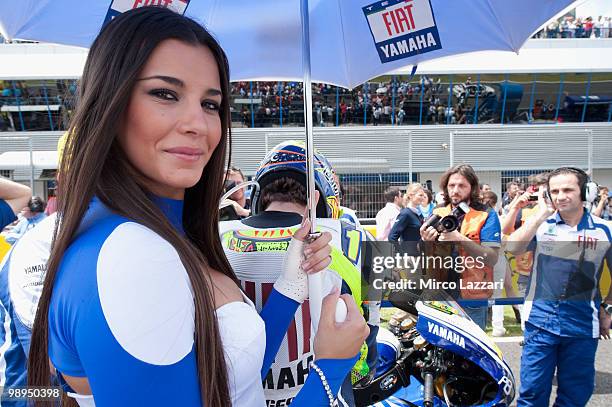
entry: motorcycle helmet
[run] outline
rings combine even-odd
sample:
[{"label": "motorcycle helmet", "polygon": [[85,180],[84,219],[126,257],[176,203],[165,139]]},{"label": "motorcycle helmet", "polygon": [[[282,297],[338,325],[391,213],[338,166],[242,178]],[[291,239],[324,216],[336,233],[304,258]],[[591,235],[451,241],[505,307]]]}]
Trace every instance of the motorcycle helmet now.
[{"label": "motorcycle helmet", "polygon": [[[253,194],[252,203],[252,212],[256,214],[262,212],[260,193],[268,184],[281,177],[289,177],[306,186],[306,157],[305,142],[291,140],[283,142],[272,148],[261,162],[255,175],[255,179],[259,185]],[[334,179],[332,166],[322,154],[315,150],[314,155],[314,167],[315,185],[320,194],[319,200],[316,211],[316,216],[320,218],[339,218],[340,212],[339,198],[340,198],[339,188]]]}]

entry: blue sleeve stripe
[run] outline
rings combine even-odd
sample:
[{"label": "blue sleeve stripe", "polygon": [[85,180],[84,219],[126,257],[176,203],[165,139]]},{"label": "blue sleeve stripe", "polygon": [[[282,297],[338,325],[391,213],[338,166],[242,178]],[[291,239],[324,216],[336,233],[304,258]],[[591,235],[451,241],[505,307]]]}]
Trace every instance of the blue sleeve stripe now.
[{"label": "blue sleeve stripe", "polygon": [[612,242],[612,233],[611,233],[609,228],[607,225],[603,224],[594,223],[594,227],[597,229],[599,229],[603,230],[606,235],[609,242]]}]

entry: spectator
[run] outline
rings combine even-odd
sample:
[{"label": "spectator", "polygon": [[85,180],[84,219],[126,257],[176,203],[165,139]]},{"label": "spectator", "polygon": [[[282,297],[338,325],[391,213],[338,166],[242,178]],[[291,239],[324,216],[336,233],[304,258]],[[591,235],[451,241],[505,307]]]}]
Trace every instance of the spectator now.
[{"label": "spectator", "polygon": [[[503,281],[507,297],[516,297],[517,295],[512,285],[512,271],[508,262],[505,256],[502,254],[498,256],[498,260],[494,267],[494,281]],[[506,330],[504,327],[504,305],[492,305],[492,336],[499,337],[506,335]],[[489,190],[483,193],[483,204],[494,211],[498,201],[497,195],[492,191]],[[495,289],[493,296],[497,298],[501,297],[503,289],[499,287]],[[516,319],[520,323],[521,320],[518,306],[513,305]]]},{"label": "spectator", "polygon": [[599,336],[608,340],[611,320],[612,289],[605,300],[601,301],[599,282],[604,260],[612,265],[612,249],[611,242],[612,227],[610,223],[588,213],[584,207],[586,185],[589,178],[585,172],[576,168],[563,167],[552,171],[548,180],[549,200],[545,198],[543,191],[538,192],[538,213],[509,237],[507,247],[513,254],[520,254],[535,244],[537,261],[534,265],[534,273],[529,289],[528,297],[534,299],[525,305],[525,337],[521,362],[520,393],[517,407],[548,406],[555,369],[558,383],[555,405],[572,406],[585,406],[593,393],[595,374],[595,356]]},{"label": "spectator", "polygon": [[48,198],[45,210],[45,215],[48,216],[56,212],[57,210],[57,198],[55,194],[56,194],[57,190],[57,181],[52,181],[52,185],[49,187],[49,191],[50,195]]},{"label": "spectator", "polygon": [[[484,194],[484,193],[492,191],[492,189],[490,185],[485,183],[482,183],[480,187],[482,193]],[[497,203],[497,195],[495,195],[495,200]]]},{"label": "spectator", "polygon": [[591,38],[591,36],[593,32],[594,24],[592,19],[593,18],[588,16],[583,25],[584,34],[583,35],[584,38]]},{"label": "spectator", "polygon": [[601,186],[599,188],[599,195],[593,204],[594,206],[592,213],[595,216],[601,217],[603,219],[608,220],[610,217],[610,212],[611,208],[609,207],[608,202],[609,191],[607,187]]},{"label": "spectator", "polygon": [[427,188],[425,188],[424,191],[426,195],[426,199],[420,206],[419,204],[419,209],[421,216],[425,219],[426,219],[430,217],[433,210],[436,205],[434,201],[432,192]]},{"label": "spectator", "polygon": [[[502,234],[509,235],[522,226],[532,217],[537,213],[538,209],[537,201],[530,201],[530,197],[536,196],[539,189],[547,186],[548,173],[541,173],[532,177],[530,183],[530,188],[523,194],[517,194],[508,206],[506,214],[501,220]],[[516,257],[516,266],[515,270],[519,274],[517,282],[519,295],[525,298],[527,286],[529,282],[534,260],[534,251],[527,251]]]},{"label": "spectator", "polygon": [[400,240],[410,242],[417,242],[421,239],[419,230],[423,222],[423,217],[419,212],[419,207],[427,198],[422,185],[418,183],[413,183],[408,186],[406,191],[407,201],[406,207],[401,210],[390,232],[388,239],[394,242]]},{"label": "spectator", "polygon": [[16,214],[26,206],[31,197],[31,189],[26,186],[9,180],[4,178],[0,177],[0,231],[2,229],[16,220]]},{"label": "spectator", "polygon": [[522,188],[520,183],[517,181],[511,181],[506,184],[506,192],[503,199],[502,205],[505,213],[507,212],[507,208],[510,203],[517,195]]},{"label": "spectator", "polygon": [[604,38],[608,38],[612,37],[612,17],[606,17],[604,22],[602,25],[602,33],[601,37]]},{"label": "spectator", "polygon": [[[484,188],[481,188],[482,194],[482,202],[487,208],[495,210],[497,203],[498,198],[496,194],[489,189],[485,191],[484,192]],[[483,184],[487,186],[489,185],[485,184]]]},{"label": "spectator", "polygon": [[[497,263],[500,244],[500,227],[498,218],[494,211],[481,204],[479,194],[480,192],[478,178],[472,167],[466,164],[459,164],[446,171],[440,182],[440,188],[445,192],[444,207],[435,208],[433,213],[441,217],[449,215],[454,208],[463,203],[467,204],[471,208],[460,221],[460,226],[458,230],[440,233],[432,226],[426,227],[425,223],[421,228],[420,232],[422,240],[432,242],[452,242],[451,247],[444,245],[434,246],[434,250],[439,249],[444,252],[449,248],[453,257],[465,257],[481,258],[482,262],[459,271],[452,269],[445,270],[450,281],[461,282],[461,289],[453,294],[464,299],[477,299],[481,300],[490,298],[494,291],[488,287],[484,289],[472,289],[468,288],[467,282],[493,283],[493,266]],[[484,330],[487,318],[487,306],[471,306],[465,305],[464,309],[471,319]]]},{"label": "spectator", "polygon": [[[49,258],[51,245],[56,223],[56,214],[48,217],[17,241],[3,262],[0,271],[13,284],[0,284],[0,317],[6,327],[5,332],[0,338],[0,346],[3,350],[0,354],[0,363],[3,367],[4,387],[19,387],[27,385],[27,358],[29,353],[31,334],[42,286],[46,273],[46,265]],[[11,402],[11,407],[25,407],[29,405],[27,400]]]},{"label": "spectator", "polygon": [[403,108],[400,108],[398,112],[398,125],[402,125],[403,122],[405,117],[405,112]]},{"label": "spectator", "polygon": [[594,37],[596,38],[600,38],[601,36],[601,31],[604,23],[603,16],[599,16],[599,18],[595,21],[593,23]]},{"label": "spectator", "polygon": [[376,239],[380,241],[387,241],[389,234],[394,223],[401,210],[402,196],[399,189],[394,187],[389,187],[384,195],[386,203],[385,207],[378,212],[376,216]]},{"label": "spectator", "polygon": [[[247,208],[246,194],[244,188],[241,188],[229,196],[227,200],[231,201],[231,205],[239,217],[246,217],[250,215],[250,212]],[[236,186],[246,181],[241,170],[237,167],[232,167],[227,171],[224,192],[225,193]]]},{"label": "spectator", "polygon": [[44,200],[38,196],[34,196],[30,200],[27,206],[23,209],[22,213],[23,217],[14,228],[10,230],[5,239],[9,244],[13,244],[29,230],[33,228],[47,216],[44,214],[46,204]]}]

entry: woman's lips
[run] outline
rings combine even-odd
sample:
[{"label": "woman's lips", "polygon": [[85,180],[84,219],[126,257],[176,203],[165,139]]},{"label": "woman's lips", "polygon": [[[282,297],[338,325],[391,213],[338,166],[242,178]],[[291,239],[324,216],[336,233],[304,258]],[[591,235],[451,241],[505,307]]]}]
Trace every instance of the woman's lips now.
[{"label": "woman's lips", "polygon": [[204,153],[202,149],[186,147],[178,147],[165,150],[164,151],[182,160],[192,162],[198,161]]}]

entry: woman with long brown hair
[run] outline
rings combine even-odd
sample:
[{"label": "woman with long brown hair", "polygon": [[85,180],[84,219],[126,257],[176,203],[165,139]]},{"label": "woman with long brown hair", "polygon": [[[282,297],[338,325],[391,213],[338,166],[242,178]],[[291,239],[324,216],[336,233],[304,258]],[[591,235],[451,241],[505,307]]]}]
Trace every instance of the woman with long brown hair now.
[{"label": "woman with long brown hair", "polygon": [[[218,203],[223,185],[224,164],[230,143],[228,64],[223,50],[207,31],[192,20],[165,9],[145,7],[118,16],[103,28],[91,47],[80,85],[78,105],[62,161],[58,212],[61,223],[55,238],[34,326],[29,357],[28,380],[30,386],[48,386],[53,373],[73,398],[82,406],[163,405],[197,406],[264,405],[260,371],[267,371],[299,301],[303,301],[306,274],[324,269],[329,263],[329,236],[325,235],[311,243],[303,243],[309,224],[307,219],[291,243],[296,258],[307,253],[306,263],[289,260],[267,301],[277,311],[274,315],[265,308],[259,316],[241,291],[221,247],[218,231]],[[333,322],[337,292],[325,298],[315,349],[317,360],[295,405],[328,405],[351,367],[368,330],[353,301],[347,301],[348,315],[344,323]]]}]

